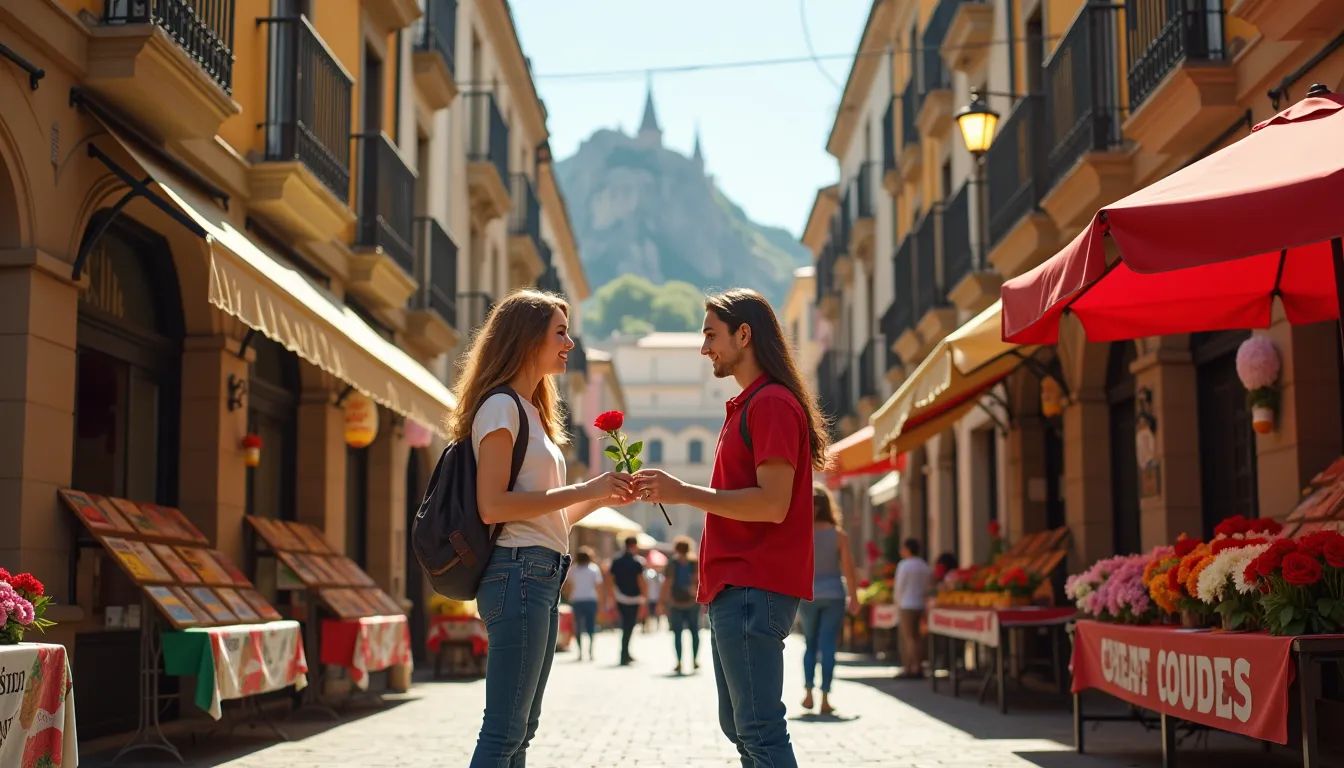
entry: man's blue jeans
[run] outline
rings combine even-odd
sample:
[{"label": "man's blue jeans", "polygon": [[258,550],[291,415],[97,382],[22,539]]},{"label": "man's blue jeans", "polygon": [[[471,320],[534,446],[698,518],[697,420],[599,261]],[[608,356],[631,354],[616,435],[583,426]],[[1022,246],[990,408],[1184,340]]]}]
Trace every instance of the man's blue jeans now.
[{"label": "man's blue jeans", "polygon": [[783,643],[792,628],[800,602],[798,598],[754,588],[727,587],[709,605],[712,657],[718,692],[720,726],[738,749],[744,768],[796,768],[797,764],[787,731],[783,693]]},{"label": "man's blue jeans", "polygon": [[700,606],[697,604],[690,607],[669,606],[669,622],[674,638],[674,646],[678,665],[680,665],[683,657],[683,645],[682,634],[684,628],[690,635],[693,662],[698,662],[700,643]]},{"label": "man's blue jeans", "polygon": [[801,618],[806,644],[803,660],[805,688],[812,690],[818,656],[821,664],[821,691],[826,694],[830,692],[836,660],[837,637],[845,612],[846,600],[842,598],[820,598],[810,602],[803,603],[800,608]]},{"label": "man's blue jeans", "polygon": [[559,596],[570,558],[547,548],[535,547],[496,547],[478,588],[477,604],[489,638],[486,677],[486,702],[483,722],[470,768],[525,768],[526,751],[538,728],[543,693],[551,670],[557,640]]}]

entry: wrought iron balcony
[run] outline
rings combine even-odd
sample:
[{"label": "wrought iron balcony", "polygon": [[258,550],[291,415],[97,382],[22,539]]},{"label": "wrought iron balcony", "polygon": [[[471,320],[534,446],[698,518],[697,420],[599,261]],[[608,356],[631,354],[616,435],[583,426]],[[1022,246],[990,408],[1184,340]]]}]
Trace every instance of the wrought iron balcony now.
[{"label": "wrought iron balcony", "polygon": [[1220,61],[1226,59],[1223,0],[1125,0],[1126,36],[1129,66],[1127,76],[1130,111],[1137,109],[1170,72],[1186,61]]},{"label": "wrought iron balcony", "polygon": [[356,135],[360,170],[356,209],[359,216],[354,246],[368,248],[381,248],[408,274],[414,274],[415,260],[413,223],[414,218],[416,175],[403,161],[389,138],[381,133]]},{"label": "wrought iron balcony", "polygon": [[586,351],[582,339],[577,336],[573,336],[574,348],[568,353],[568,372],[579,374],[587,374],[587,364]]},{"label": "wrought iron balcony", "polygon": [[457,0],[425,0],[423,16],[415,22],[414,43],[416,51],[432,51],[440,56],[450,72],[454,72],[454,64],[457,6]]},{"label": "wrought iron balcony", "polygon": [[858,359],[858,395],[860,399],[877,396],[877,377],[879,361],[883,359],[882,342],[881,337],[870,337],[864,346]]},{"label": "wrought iron balcony", "polygon": [[511,198],[513,202],[509,217],[509,234],[513,236],[527,236],[536,244],[540,244],[540,204],[531,181],[524,173],[514,173],[511,179]]},{"label": "wrought iron balcony", "polygon": [[963,0],[939,0],[924,29],[922,36],[922,82],[921,97],[933,91],[952,88],[951,73],[944,62],[941,52],[941,47],[957,11]]},{"label": "wrought iron balcony", "polygon": [[563,290],[562,285],[557,272],[553,267],[548,267],[537,279],[535,285],[538,290],[544,291],[556,294],[562,294]]},{"label": "wrought iron balcony", "polygon": [[1048,149],[1045,143],[1045,98],[1040,95],[1029,95],[1018,102],[1000,128],[985,157],[987,181],[989,245],[991,249],[1010,232],[1025,215],[1036,208],[1046,189],[1045,161]]},{"label": "wrought iron balcony", "polygon": [[853,389],[855,370],[853,357],[846,353],[839,353],[836,362],[840,367],[837,377],[837,412],[840,418],[854,415],[856,411]]},{"label": "wrought iron balcony", "polygon": [[913,233],[908,233],[893,256],[894,299],[882,319],[882,329],[889,342],[894,342],[906,331],[913,327],[915,320],[915,263],[914,253],[915,239]]},{"label": "wrought iron balcony", "polygon": [[873,175],[875,171],[875,163],[864,162],[860,166],[857,174],[850,180],[845,198],[846,226],[852,228],[856,220],[874,217],[873,182]]},{"label": "wrought iron balcony", "polygon": [[457,294],[458,303],[462,310],[463,324],[473,334],[484,324],[493,308],[493,298],[490,294],[478,291]]},{"label": "wrought iron balcony", "polygon": [[1052,188],[1086,153],[1114,148],[1122,143],[1121,124],[1124,116],[1119,93],[1119,76],[1121,61],[1118,38],[1120,6],[1094,4],[1086,6],[1076,19],[1046,63],[1044,79],[1049,119],[1047,169],[1049,181],[1047,188]]},{"label": "wrought iron balcony", "polygon": [[818,390],[818,406],[829,425],[833,425],[842,413],[840,409],[840,396],[838,383],[837,364],[839,353],[834,350],[828,350],[821,355],[816,371],[816,378]]},{"label": "wrought iron balcony", "polygon": [[420,284],[420,307],[437,312],[442,319],[455,329],[458,325],[457,310],[457,271],[458,247],[443,227],[432,217],[415,218],[415,242],[418,267],[414,273]]},{"label": "wrought iron balcony", "polygon": [[943,203],[941,215],[943,270],[943,285],[946,290],[951,290],[976,267],[975,258],[970,237],[971,219],[969,202],[972,188],[971,182],[965,182],[952,198]]},{"label": "wrought iron balcony", "polygon": [[587,467],[591,461],[591,439],[584,427],[575,425],[571,423],[570,427],[571,441],[571,454],[573,461]]},{"label": "wrought iron balcony", "polygon": [[268,104],[265,128],[266,143],[265,160],[278,162],[299,161],[340,200],[348,204],[350,192],[350,135],[353,82],[305,17],[264,19],[271,26],[268,80]]},{"label": "wrought iron balcony", "polygon": [[232,94],[234,15],[234,0],[105,0],[104,23],[110,25],[133,24],[153,24],[164,30],[170,39],[201,67],[204,72],[227,93]]},{"label": "wrought iron balcony", "polygon": [[814,272],[815,296],[815,303],[820,305],[825,297],[834,292],[834,284],[833,271],[836,254],[831,242],[829,240],[822,248],[818,255]]},{"label": "wrought iron balcony", "polygon": [[495,167],[501,181],[509,180],[509,128],[503,119],[493,94],[488,91],[465,94],[470,122],[468,141],[468,162],[489,162]]},{"label": "wrought iron balcony", "polygon": [[919,143],[919,135],[917,125],[917,119],[919,107],[919,95],[917,79],[912,75],[902,93],[901,100],[901,146],[903,151]]},{"label": "wrought iron balcony", "polygon": [[898,106],[898,101],[897,97],[892,97],[884,114],[882,123],[883,131],[883,169],[884,173],[896,170],[898,166],[897,157],[897,143],[896,126]]},{"label": "wrought iron balcony", "polygon": [[944,304],[943,289],[939,282],[937,272],[939,239],[938,234],[942,206],[939,202],[926,211],[910,235],[914,242],[915,254],[915,299],[917,318],[935,308]]}]

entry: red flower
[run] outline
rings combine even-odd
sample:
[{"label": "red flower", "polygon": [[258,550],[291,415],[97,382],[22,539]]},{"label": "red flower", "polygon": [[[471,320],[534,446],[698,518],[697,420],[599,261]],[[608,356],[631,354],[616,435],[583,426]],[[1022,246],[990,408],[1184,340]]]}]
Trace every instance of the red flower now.
[{"label": "red flower", "polygon": [[10,582],[11,576],[10,572],[4,568],[0,567],[0,581],[8,583]]},{"label": "red flower", "polygon": [[991,520],[987,525],[989,537],[998,538],[1000,535],[1001,530],[999,522],[996,520]]},{"label": "red flower", "polygon": [[1247,529],[1246,533],[1261,533],[1269,535],[1276,535],[1282,532],[1283,526],[1280,522],[1272,519],[1261,519],[1253,522]]},{"label": "red flower", "polygon": [[1282,562],[1283,579],[1290,584],[1304,586],[1315,584],[1321,578],[1322,568],[1320,563],[1317,559],[1298,552],[1294,552],[1284,555]]},{"label": "red flower", "polygon": [[604,432],[613,432],[619,430],[623,425],[623,413],[619,411],[609,411],[601,414],[594,420],[594,426],[598,429]]},{"label": "red flower", "polygon": [[1298,552],[1298,547],[1293,541],[1286,539],[1277,539],[1272,542],[1269,549],[1253,561],[1255,572],[1262,576],[1269,576],[1279,567],[1286,555]]},{"label": "red flower", "polygon": [[243,438],[241,442],[241,448],[246,449],[252,448],[261,449],[263,446],[262,439],[254,433],[248,433]]},{"label": "red flower", "polygon": [[942,563],[935,565],[933,572],[933,577],[936,582],[941,582],[947,574],[948,568]]},{"label": "red flower", "polygon": [[1225,519],[1216,526],[1214,535],[1227,537],[1240,532],[1244,532],[1247,519],[1242,515],[1239,514]]},{"label": "red flower", "polygon": [[1189,554],[1200,545],[1204,543],[1202,539],[1196,539],[1187,537],[1177,540],[1174,548],[1176,556],[1182,558]]},{"label": "red flower", "polygon": [[44,587],[42,583],[30,573],[22,573],[9,578],[9,582],[14,589],[23,592],[30,593],[35,596],[41,596],[44,592]]},{"label": "red flower", "polygon": [[1251,538],[1239,539],[1226,538],[1215,540],[1211,545],[1211,554],[1216,555],[1223,551],[1230,549],[1236,549],[1269,543],[1269,539],[1259,538]]},{"label": "red flower", "polygon": [[1297,540],[1297,549],[1305,554],[1318,558],[1323,552],[1326,545],[1332,541],[1344,540],[1344,536],[1335,531],[1325,530],[1311,533]]},{"label": "red flower", "polygon": [[1344,568],[1344,539],[1338,539],[1326,542],[1323,552],[1324,559],[1329,566],[1336,568]]},{"label": "red flower", "polygon": [[1166,573],[1168,587],[1171,592],[1175,594],[1181,594],[1181,582],[1179,576],[1179,565],[1174,563]]}]

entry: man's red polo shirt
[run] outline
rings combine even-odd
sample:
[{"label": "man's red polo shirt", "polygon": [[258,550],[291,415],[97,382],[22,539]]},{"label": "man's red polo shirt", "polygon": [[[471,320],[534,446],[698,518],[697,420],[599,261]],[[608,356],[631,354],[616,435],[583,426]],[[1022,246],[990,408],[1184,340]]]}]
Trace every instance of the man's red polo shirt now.
[{"label": "man's red polo shirt", "polygon": [[[736,490],[758,486],[756,468],[765,461],[782,458],[794,467],[792,498],[786,518],[780,523],[742,522],[707,513],[700,549],[700,580],[698,602],[708,603],[727,586],[754,587],[811,601],[814,571],[812,473],[807,417],[803,408],[788,389],[762,376],[726,404],[726,417],[717,444],[711,487],[720,490]],[[748,427],[753,446],[749,450],[740,433],[740,407],[757,390],[747,407]]]}]

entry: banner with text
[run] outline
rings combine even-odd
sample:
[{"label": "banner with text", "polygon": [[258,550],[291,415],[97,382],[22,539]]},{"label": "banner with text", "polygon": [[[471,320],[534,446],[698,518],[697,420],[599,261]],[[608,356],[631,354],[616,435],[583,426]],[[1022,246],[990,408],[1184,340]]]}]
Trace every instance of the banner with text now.
[{"label": "banner with text", "polygon": [[1220,633],[1165,627],[1128,626],[1081,620],[1076,625],[1072,663],[1074,693],[1093,687],[1129,703],[1188,721],[1281,744],[1287,744],[1288,690],[1295,673],[1291,649],[1293,637],[1276,637],[1263,633]]},{"label": "banner with text", "polygon": [[974,642],[989,647],[997,647],[999,643],[999,621],[997,612],[990,609],[940,608],[929,608],[927,621],[928,631],[932,634]]},{"label": "banner with text", "polygon": [[78,765],[77,741],[72,683],[66,649],[58,645],[24,643],[15,645],[0,645],[0,766],[19,768],[59,768]]}]

